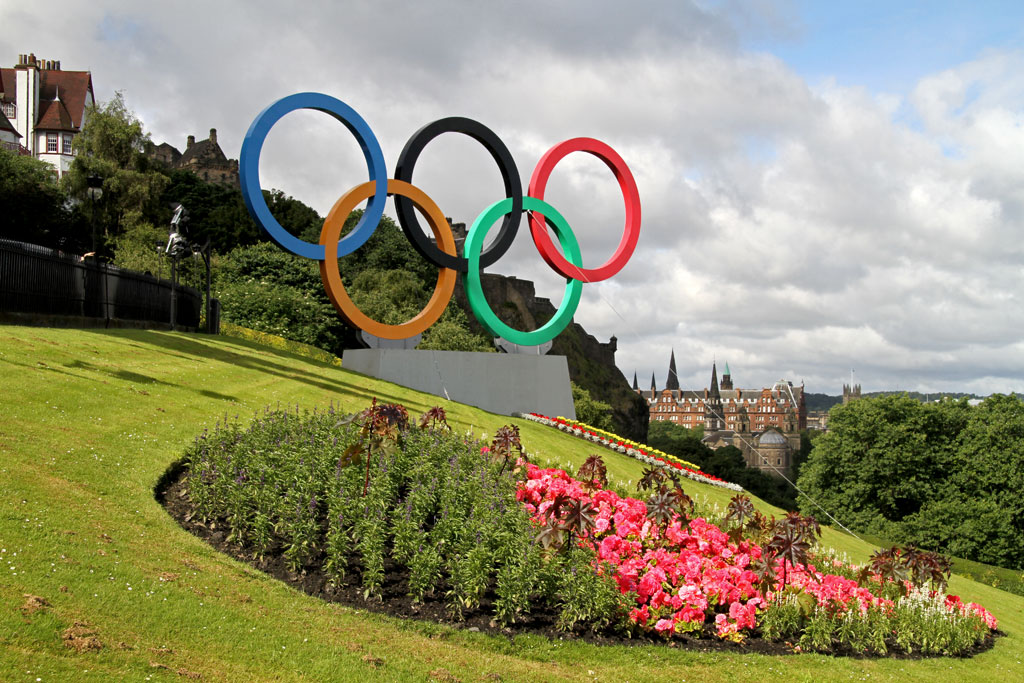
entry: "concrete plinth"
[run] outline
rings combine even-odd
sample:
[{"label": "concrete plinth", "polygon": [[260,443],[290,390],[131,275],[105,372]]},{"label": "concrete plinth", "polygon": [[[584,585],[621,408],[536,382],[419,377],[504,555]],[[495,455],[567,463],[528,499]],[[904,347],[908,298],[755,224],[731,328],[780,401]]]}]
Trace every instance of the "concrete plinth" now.
[{"label": "concrete plinth", "polygon": [[398,349],[354,349],[343,352],[343,365],[345,369],[393,382],[400,385],[478,407],[494,413],[508,415],[518,412],[536,412],[550,416],[560,416],[575,419],[575,414],[566,358],[562,356]]}]

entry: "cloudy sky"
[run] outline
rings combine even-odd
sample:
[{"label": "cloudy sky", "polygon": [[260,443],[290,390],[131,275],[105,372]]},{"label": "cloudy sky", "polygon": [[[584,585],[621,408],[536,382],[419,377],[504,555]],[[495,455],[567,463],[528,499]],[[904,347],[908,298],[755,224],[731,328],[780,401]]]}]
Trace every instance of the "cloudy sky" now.
[{"label": "cloudy sky", "polygon": [[[245,131],[258,112],[280,97],[300,91],[327,92],[354,107],[376,132],[390,170],[409,135],[433,119],[454,115],[473,117],[494,130],[511,149],[525,184],[541,154],[560,140],[585,135],[606,141],[628,161],[640,189],[644,217],[640,243],[629,264],[610,282],[586,285],[576,321],[601,340],[619,337],[618,365],[627,376],[664,385],[670,349],[675,351],[681,382],[694,388],[706,386],[712,360],[729,363],[736,385],[758,387],[784,378],[833,395],[852,377],[867,390],[1024,391],[1024,58],[1024,6],[1016,2],[807,2],[716,0],[631,3],[577,0],[536,2],[273,2],[0,2],[0,63],[12,67],[21,52],[61,61],[64,70],[90,70],[101,102],[120,91],[154,138],[183,148],[188,134],[204,140],[213,127],[226,154],[237,159]],[[326,212],[340,193],[366,179],[365,162],[348,130],[321,113],[302,111],[287,116],[270,132],[261,161],[261,180]],[[615,179],[595,158],[577,153],[557,166],[545,198],[566,216],[582,246],[586,268],[606,262],[620,239],[624,213]],[[415,180],[454,220],[468,222],[503,193],[499,173],[484,150],[465,136],[445,135],[430,144],[416,168]],[[536,281],[539,294],[560,301],[564,284],[543,264],[524,229],[512,249],[492,270]]]}]

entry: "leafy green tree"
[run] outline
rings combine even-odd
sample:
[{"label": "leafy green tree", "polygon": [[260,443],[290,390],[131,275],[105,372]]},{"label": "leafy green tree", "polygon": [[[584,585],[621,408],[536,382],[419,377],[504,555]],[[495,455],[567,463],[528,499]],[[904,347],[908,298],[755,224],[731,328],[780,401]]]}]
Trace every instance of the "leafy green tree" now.
[{"label": "leafy green tree", "polygon": [[323,287],[321,281],[317,262],[294,255],[269,242],[263,242],[251,246],[236,248],[220,261],[215,272],[217,283],[240,281],[268,282],[280,285],[294,287],[304,292],[322,291]]},{"label": "leafy green tree", "polygon": [[341,353],[344,331],[338,321],[336,313],[330,305],[294,287],[252,280],[223,283],[216,293],[221,302],[224,320],[246,327],[312,345],[334,353]]},{"label": "leafy green tree", "polygon": [[471,330],[468,319],[465,313],[453,300],[447,307],[439,320],[424,332],[423,340],[416,348],[423,349],[482,352],[496,352],[493,342],[485,336],[476,333]]},{"label": "leafy green tree", "polygon": [[[141,121],[128,108],[120,92],[105,104],[90,107],[81,133],[76,140],[77,154],[68,173],[62,179],[63,186],[69,195],[87,203],[91,215],[95,205],[96,214],[90,217],[99,227],[101,238],[96,246],[98,251],[110,254],[114,238],[137,230],[136,239],[151,242],[153,227],[170,217],[170,209],[161,205],[162,194],[169,181],[167,177],[153,168],[142,149],[148,138]],[[88,178],[93,176],[102,179],[103,196],[94,203],[87,199]]]},{"label": "leafy green tree", "polygon": [[279,190],[273,189],[263,191],[264,198],[271,213],[283,227],[291,233],[309,242],[318,243],[322,226],[324,220],[316,211],[299,200],[285,194]]},{"label": "leafy green tree", "polygon": [[[421,286],[425,294],[433,290],[438,276],[438,268],[425,259],[416,252],[397,224],[389,216],[384,216],[367,242],[355,252],[339,260],[339,267],[343,280],[347,286],[353,283],[359,274],[366,270],[386,272],[387,271],[401,270],[409,272]],[[364,213],[359,209],[348,215],[342,235],[347,234],[357,223]],[[304,232],[303,239],[318,243],[321,226],[317,225],[314,231]]]},{"label": "leafy green tree", "polygon": [[65,206],[64,196],[60,189],[51,165],[29,156],[22,156],[0,148],[0,208],[0,235],[7,238],[75,252],[85,243],[79,241],[81,234],[82,218]]},{"label": "leafy green tree", "polygon": [[668,421],[656,421],[650,423],[648,429],[648,435],[646,443],[653,447],[693,463],[703,468],[706,461],[713,455],[713,451],[700,441],[703,437],[703,428],[695,429],[690,429]]},{"label": "leafy green tree", "polygon": [[365,314],[372,319],[385,324],[392,325],[403,323],[413,318],[427,303],[428,295],[421,283],[412,273],[399,269],[383,271],[371,268],[367,268],[354,277],[354,281],[348,289],[349,295],[355,305]]},{"label": "leafy green tree", "polygon": [[249,215],[238,188],[205,182],[193,173],[185,170],[174,170],[169,173],[169,183],[163,194],[161,201],[163,205],[169,206],[173,203],[179,203],[185,206],[189,213],[188,236],[191,241],[202,244],[208,239],[213,250],[219,253],[227,253],[238,247],[248,246],[267,239],[262,230],[258,228]]},{"label": "leafy green tree", "polygon": [[1024,488],[1024,404],[1016,396],[992,395],[972,410],[965,426],[959,433],[955,460],[948,471],[948,485],[908,527],[907,532],[911,540],[924,544],[925,534],[940,535],[934,542],[948,546],[955,554],[1002,566],[1024,569],[1024,499],[1020,496]]},{"label": "leafy green tree", "polygon": [[[925,405],[906,396],[888,396],[876,399],[862,399],[831,409],[828,432],[817,438],[807,463],[802,467],[798,485],[845,524],[864,531],[891,538],[898,533],[898,523],[919,511],[924,504],[942,494],[945,479],[954,465],[957,436],[965,424],[970,409],[966,402],[946,401]],[[813,514],[810,501],[803,501],[804,512]]]},{"label": "leafy green tree", "polygon": [[575,411],[577,420],[596,428],[604,430],[613,430],[611,406],[607,403],[592,398],[591,393],[573,382],[571,387]]},{"label": "leafy green tree", "polygon": [[293,255],[271,243],[260,243],[247,247],[240,247],[215,261],[214,293],[221,301],[224,321],[309,344],[338,355],[344,348],[355,344],[354,336],[341,320],[324,293],[316,262]]}]

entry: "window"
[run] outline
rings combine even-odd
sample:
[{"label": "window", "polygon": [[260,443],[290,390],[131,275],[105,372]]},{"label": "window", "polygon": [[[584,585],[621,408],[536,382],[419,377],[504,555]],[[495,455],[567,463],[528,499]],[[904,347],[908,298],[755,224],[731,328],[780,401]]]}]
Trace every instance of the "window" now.
[{"label": "window", "polygon": [[63,134],[62,145],[62,154],[69,155],[73,154],[72,149],[72,144],[73,136],[70,134]]},{"label": "window", "polygon": [[15,102],[5,102],[2,106],[2,110],[4,114],[8,119],[12,119],[16,118],[16,111],[17,111]]},{"label": "window", "polygon": [[58,153],[58,137],[56,133],[47,133],[47,153]]}]

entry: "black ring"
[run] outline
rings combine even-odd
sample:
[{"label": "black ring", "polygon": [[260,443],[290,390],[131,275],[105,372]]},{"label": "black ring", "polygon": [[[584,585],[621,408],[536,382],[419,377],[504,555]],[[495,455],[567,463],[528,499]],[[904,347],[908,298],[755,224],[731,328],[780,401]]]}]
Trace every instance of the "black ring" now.
[{"label": "black ring", "polygon": [[[490,266],[503,256],[511,246],[518,230],[522,214],[522,184],[514,159],[506,146],[494,132],[477,121],[462,117],[448,117],[428,124],[419,129],[407,142],[399,157],[394,175],[396,179],[411,183],[414,165],[423,149],[433,139],[444,132],[457,132],[471,137],[481,143],[490,154],[500,169],[507,197],[512,199],[512,209],[505,217],[495,239],[490,246],[481,253],[480,262],[482,267]],[[461,272],[468,272],[468,260],[464,257],[452,256],[441,251],[425,234],[418,221],[412,201],[403,196],[395,196],[396,212],[402,229],[413,246],[423,257],[441,267],[451,268]]]}]

